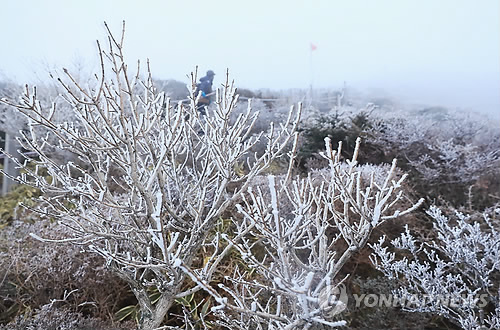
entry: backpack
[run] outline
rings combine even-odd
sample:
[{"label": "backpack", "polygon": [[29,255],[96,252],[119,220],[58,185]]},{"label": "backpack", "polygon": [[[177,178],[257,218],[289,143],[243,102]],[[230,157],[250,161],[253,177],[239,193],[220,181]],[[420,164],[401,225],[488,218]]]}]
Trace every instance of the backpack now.
[{"label": "backpack", "polygon": [[203,80],[196,85],[195,96],[195,97],[199,97],[198,96],[201,91],[201,96],[199,99],[198,103],[206,104],[210,104],[210,100],[208,96],[207,97],[207,93],[208,91],[208,95],[211,91],[211,85],[209,81],[201,79]]}]

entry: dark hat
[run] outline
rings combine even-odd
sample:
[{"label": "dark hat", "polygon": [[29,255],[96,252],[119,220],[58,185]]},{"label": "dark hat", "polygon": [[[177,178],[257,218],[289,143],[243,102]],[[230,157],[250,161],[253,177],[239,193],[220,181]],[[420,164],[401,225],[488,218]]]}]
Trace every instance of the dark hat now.
[{"label": "dark hat", "polygon": [[206,75],[209,76],[214,76],[215,75],[214,71],[210,70],[208,70]]}]

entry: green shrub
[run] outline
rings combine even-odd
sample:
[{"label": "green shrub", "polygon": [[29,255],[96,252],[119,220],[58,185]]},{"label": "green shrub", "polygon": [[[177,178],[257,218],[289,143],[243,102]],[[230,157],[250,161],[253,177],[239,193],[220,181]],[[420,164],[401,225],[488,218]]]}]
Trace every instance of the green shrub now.
[{"label": "green shrub", "polygon": [[366,129],[371,127],[369,115],[367,112],[361,112],[352,117],[345,118],[341,114],[337,113],[325,115],[321,115],[314,119],[313,123],[304,125],[299,131],[301,132],[302,142],[298,153],[299,159],[299,166],[303,169],[307,168],[306,161],[316,156],[321,151],[325,150],[325,138],[328,137],[335,143],[342,142],[342,155],[347,158],[351,158],[357,138],[365,134]]},{"label": "green shrub", "polygon": [[40,190],[36,188],[30,186],[24,185],[18,185],[13,188],[9,193],[4,196],[0,197],[0,229],[4,227],[15,218],[16,211],[19,209],[20,211],[22,210],[19,206],[20,202],[21,203],[27,206],[33,206],[34,202],[33,199],[40,196],[41,194]]}]

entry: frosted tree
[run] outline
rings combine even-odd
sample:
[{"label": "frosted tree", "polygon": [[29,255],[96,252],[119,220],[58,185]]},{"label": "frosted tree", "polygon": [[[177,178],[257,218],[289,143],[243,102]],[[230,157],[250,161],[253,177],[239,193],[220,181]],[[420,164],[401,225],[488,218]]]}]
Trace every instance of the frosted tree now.
[{"label": "frosted tree", "polygon": [[[25,118],[12,108],[0,103],[0,130],[2,133],[2,137],[0,140],[1,149],[0,150],[3,153],[7,152],[16,158],[20,156],[17,151],[19,147],[14,137],[16,132],[25,128],[26,122]],[[5,82],[0,82],[0,93],[5,96],[12,97],[19,93],[19,87],[13,83]],[[12,176],[16,176],[18,173],[12,161],[8,158],[4,158],[0,160],[2,164],[2,170]],[[6,194],[11,186],[15,182],[4,177],[1,183],[0,194]]]},{"label": "frosted tree", "polygon": [[[24,127],[26,121],[24,117],[12,108],[0,103],[0,129],[5,132],[16,132]],[[12,98],[19,94],[20,90],[19,87],[11,83],[0,82],[0,91],[3,96]]]},{"label": "frosted tree", "polygon": [[[272,161],[283,154],[285,147],[297,139],[296,129],[300,116],[300,111],[291,110],[286,122],[277,127],[272,124],[268,134],[249,135],[258,113],[253,113],[250,106],[232,122],[228,121],[238,101],[234,86],[228,82],[217,92],[216,105],[205,118],[200,116],[195,107],[196,100],[191,96],[191,104],[174,106],[154,89],[149,66],[146,79],[140,79],[140,70],[132,75],[123,57],[123,35],[117,40],[108,30],[109,51],[105,51],[98,45],[102,72],[95,77],[95,84],[81,86],[66,69],[66,77],[58,79],[65,92],[63,96],[70,105],[76,122],[56,121],[56,104],[47,109],[40,100],[36,88],[26,88],[18,104],[4,98],[3,103],[12,105],[28,118],[28,129],[19,139],[24,148],[37,152],[37,156],[17,163],[24,173],[16,179],[21,183],[36,186],[44,192],[35,211],[48,218],[55,219],[72,230],[72,236],[60,241],[82,245],[85,250],[102,255],[112,270],[129,283],[141,307],[141,328],[151,329],[160,325],[166,313],[176,298],[182,296],[181,288],[187,276],[173,265],[178,260],[182,260],[184,265],[191,266],[199,248],[224,210],[233,204],[252,179],[268,167]],[[267,140],[266,150],[261,154],[251,154],[252,147],[261,140]],[[159,300],[153,305],[147,291],[152,286],[162,292]],[[234,169],[238,162],[245,162],[249,170],[243,175],[238,175]],[[63,161],[56,156],[61,152],[73,154],[75,161]]]},{"label": "frosted tree", "polygon": [[[406,228],[405,232],[389,243],[395,251],[389,249],[382,237],[378,243],[371,245],[374,250],[371,258],[376,267],[392,280],[400,282],[399,288],[395,293],[400,300],[411,302],[417,296],[416,303],[403,304],[404,309],[413,312],[430,312],[444,316],[465,329],[498,329],[500,325],[500,290],[498,279],[500,272],[500,235],[487,212],[483,213],[481,221],[457,212],[455,219],[448,218],[436,207],[431,207],[427,213],[434,221],[433,225],[436,235],[435,239],[420,240]],[[407,255],[402,258],[395,252],[402,251]],[[498,207],[493,213],[500,214]]]},{"label": "frosted tree", "polygon": [[[381,182],[372,175],[366,178],[356,160],[360,144],[358,140],[354,157],[346,163],[341,161],[340,150],[333,150],[328,139],[323,156],[330,162],[329,175],[290,182],[298,135],[297,130],[301,109],[292,107],[285,121],[278,125],[271,123],[268,132],[252,133],[258,115],[250,105],[235,116],[238,98],[233,84],[228,79],[217,92],[214,106],[203,117],[196,109],[196,100],[191,91],[190,104],[174,104],[154,87],[149,63],[144,78],[139,64],[133,74],[125,62],[123,53],[124,31],[117,40],[106,26],[108,33],[108,49],[104,51],[98,41],[101,71],[93,81],[82,85],[66,69],[63,78],[57,78],[63,89],[61,96],[70,106],[74,121],[67,121],[56,104],[46,107],[35,89],[26,88],[19,102],[1,99],[28,119],[28,130],[21,133],[19,140],[23,147],[38,154],[16,163],[23,171],[16,181],[40,188],[44,193],[33,210],[69,229],[68,237],[58,240],[33,234],[34,238],[49,242],[78,244],[85,251],[102,256],[109,268],[129,284],[140,305],[140,329],[154,329],[160,326],[174,301],[202,290],[213,297],[216,303],[212,310],[229,328],[247,328],[249,322],[258,328],[305,329],[315,324],[337,326],[344,324],[323,313],[320,293],[340,283],[339,274],[344,264],[365,245],[373,229],[388,219],[394,219],[415,209],[419,204],[402,207],[404,176],[395,180],[395,161]],[[246,263],[259,274],[259,278],[250,282],[244,270],[239,270],[217,285],[212,283],[219,267],[232,250],[240,253]],[[251,185],[276,159],[289,158],[288,171],[278,181],[272,176],[268,178],[268,194]],[[232,209],[239,211],[232,218],[236,230],[231,236],[217,231],[217,219]],[[260,153],[252,152],[254,146],[264,141],[266,146]],[[264,291],[277,297],[266,301],[259,293]],[[153,289],[159,293],[155,300],[148,294]],[[61,153],[73,155],[69,160],[58,157]],[[195,86],[196,74],[192,74],[192,92]],[[263,246],[264,256],[254,249]],[[290,208],[282,209],[284,200]],[[236,169],[244,163],[244,171]]]}]

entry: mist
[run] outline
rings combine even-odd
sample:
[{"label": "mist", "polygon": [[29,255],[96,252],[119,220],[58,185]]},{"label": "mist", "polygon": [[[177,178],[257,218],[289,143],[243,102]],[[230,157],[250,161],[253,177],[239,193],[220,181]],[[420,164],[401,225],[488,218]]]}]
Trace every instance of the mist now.
[{"label": "mist", "polygon": [[345,82],[350,86],[367,92],[377,90],[409,103],[465,109],[500,117],[500,3],[495,0],[473,1],[457,0],[406,2],[386,0],[371,2],[358,0],[348,1],[287,1],[241,3],[232,1],[201,2],[145,1],[139,7],[135,1],[90,1],[69,3],[61,0],[36,1],[24,0],[4,4],[6,15],[0,22],[3,42],[10,50],[0,52],[0,77],[20,83],[45,81],[56,68],[76,66],[91,71],[99,70],[95,40],[105,36],[104,20],[115,33],[121,31],[122,20],[126,20],[125,51],[130,62],[149,59],[155,78],[188,81],[187,75],[197,67],[201,74],[210,69],[217,73],[215,82],[220,85],[227,69],[238,86],[251,89],[266,88],[280,90],[292,88],[340,88]]}]

